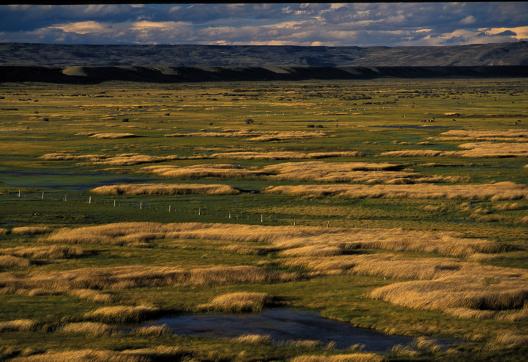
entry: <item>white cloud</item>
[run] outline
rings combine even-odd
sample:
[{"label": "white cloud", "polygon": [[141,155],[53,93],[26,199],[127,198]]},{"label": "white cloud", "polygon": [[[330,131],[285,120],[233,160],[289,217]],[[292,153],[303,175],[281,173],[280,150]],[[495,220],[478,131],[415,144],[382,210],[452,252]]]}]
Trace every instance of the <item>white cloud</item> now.
[{"label": "white cloud", "polygon": [[48,28],[53,29],[58,29],[64,32],[69,33],[81,34],[82,35],[92,33],[100,33],[109,29],[104,25],[95,21],[80,21],[82,22],[77,22],[53,25]]},{"label": "white cloud", "polygon": [[476,22],[476,18],[472,15],[470,15],[465,17],[459,21],[460,24],[467,25],[474,24]]}]

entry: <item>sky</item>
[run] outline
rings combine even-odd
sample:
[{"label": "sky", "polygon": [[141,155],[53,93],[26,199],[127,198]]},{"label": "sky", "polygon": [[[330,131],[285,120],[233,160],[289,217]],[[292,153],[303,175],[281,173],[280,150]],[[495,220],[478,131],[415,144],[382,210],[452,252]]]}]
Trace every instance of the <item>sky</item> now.
[{"label": "sky", "polygon": [[0,42],[7,42],[107,44],[161,44],[272,45],[349,46],[453,45],[510,42],[528,40],[528,2],[501,2],[461,3],[447,2],[439,3],[337,3],[207,4],[85,5],[0,5]]}]

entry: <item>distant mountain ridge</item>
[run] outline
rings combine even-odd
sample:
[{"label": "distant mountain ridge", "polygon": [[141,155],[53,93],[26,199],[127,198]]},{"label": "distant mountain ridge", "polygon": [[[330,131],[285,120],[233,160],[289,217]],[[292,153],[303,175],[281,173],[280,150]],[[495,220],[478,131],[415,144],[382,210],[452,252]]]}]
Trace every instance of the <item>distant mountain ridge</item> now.
[{"label": "distant mountain ridge", "polygon": [[507,43],[446,46],[390,47],[354,47],[269,46],[171,45],[70,45],[15,43],[0,43],[0,66],[65,67],[73,66],[92,67],[120,67],[124,66],[158,68],[183,67],[263,68],[284,67],[422,67],[528,66],[528,42]]}]

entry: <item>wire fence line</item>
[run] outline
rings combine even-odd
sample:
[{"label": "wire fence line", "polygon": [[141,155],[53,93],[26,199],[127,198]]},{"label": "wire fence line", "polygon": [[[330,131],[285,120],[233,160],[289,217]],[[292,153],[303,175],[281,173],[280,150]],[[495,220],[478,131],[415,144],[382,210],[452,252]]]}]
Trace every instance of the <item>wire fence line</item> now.
[{"label": "wire fence line", "polygon": [[[198,223],[204,219],[220,220],[223,222],[259,224],[274,224],[298,226],[305,224],[314,225],[315,219],[305,220],[294,217],[288,217],[279,214],[243,212],[234,208],[233,210],[219,209],[205,205],[200,205],[195,201],[190,202],[198,204],[183,208],[177,207],[184,200],[174,200],[170,197],[192,196],[191,194],[177,195],[167,195],[166,199],[148,200],[141,198],[141,195],[131,197],[123,195],[108,196],[94,195],[81,191],[26,191],[16,189],[0,194],[0,200],[13,202],[24,201],[39,203],[51,202],[77,206],[81,210],[80,206],[87,207],[93,206],[97,207],[102,206],[109,210],[126,208],[131,211],[135,209],[139,212],[155,212],[159,214],[178,215],[193,219]],[[330,227],[330,220],[320,220],[316,223],[320,226]],[[164,195],[150,195],[160,198]]]}]

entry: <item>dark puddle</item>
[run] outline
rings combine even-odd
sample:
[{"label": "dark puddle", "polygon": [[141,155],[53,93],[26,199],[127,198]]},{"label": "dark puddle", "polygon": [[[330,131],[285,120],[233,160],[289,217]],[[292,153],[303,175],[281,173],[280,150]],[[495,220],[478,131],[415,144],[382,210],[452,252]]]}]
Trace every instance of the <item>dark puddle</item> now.
[{"label": "dark puddle", "polygon": [[354,327],[347,323],[324,318],[315,312],[288,308],[270,308],[258,313],[242,314],[214,313],[186,314],[181,315],[167,316],[149,322],[144,325],[166,324],[175,334],[204,337],[234,337],[246,334],[261,334],[270,335],[273,340],[278,342],[288,340],[305,339],[318,340],[324,343],[335,342],[337,348],[347,348],[354,344],[365,344],[365,350],[382,352],[388,350],[396,344],[409,344],[414,338],[408,337],[382,334],[368,329]]}]

